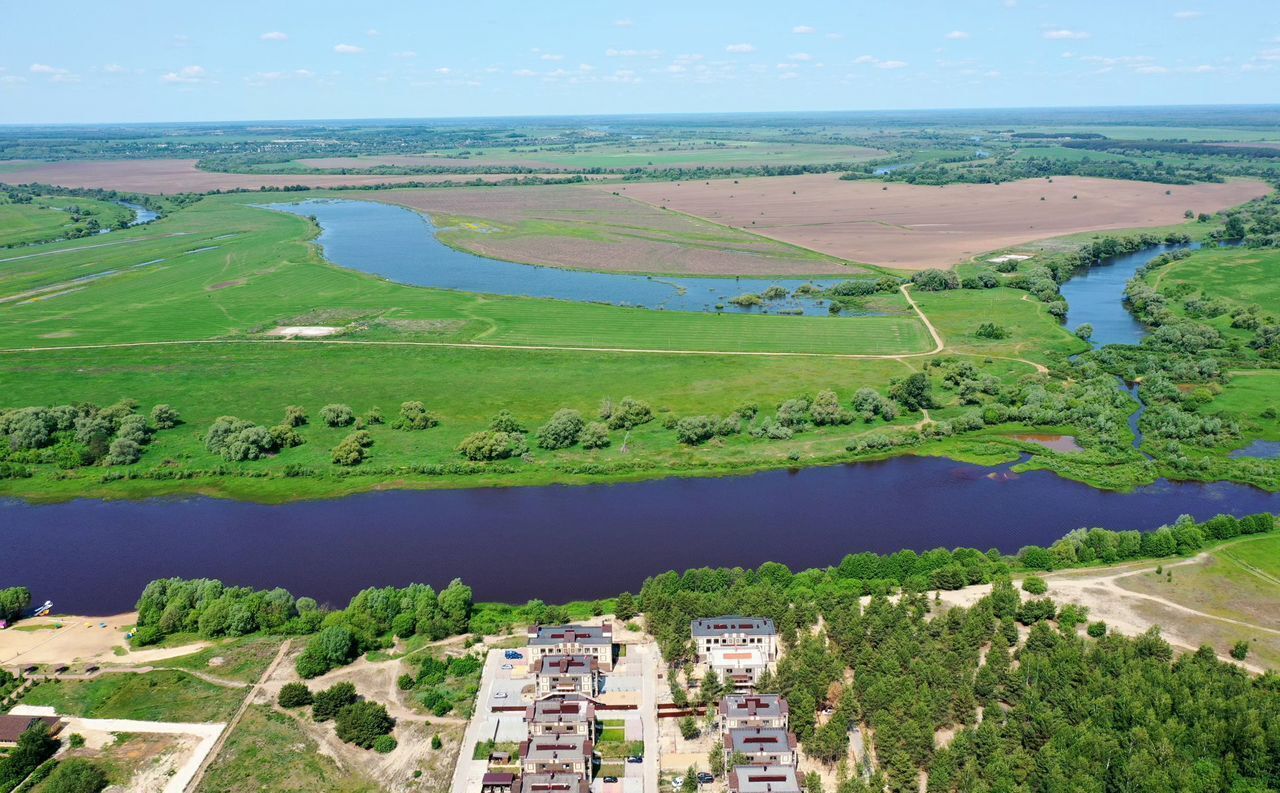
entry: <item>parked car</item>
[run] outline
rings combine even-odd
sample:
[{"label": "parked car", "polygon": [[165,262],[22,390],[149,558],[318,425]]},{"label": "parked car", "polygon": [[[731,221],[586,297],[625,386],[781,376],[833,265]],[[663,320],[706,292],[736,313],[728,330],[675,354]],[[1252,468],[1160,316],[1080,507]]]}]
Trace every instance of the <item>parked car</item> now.
[{"label": "parked car", "polygon": [[697,776],[698,782],[701,784],[709,784],[714,782],[715,778],[710,772],[700,772]]},{"label": "parked car", "polygon": [[672,779],[672,784],[673,788],[678,789],[682,787],[684,781],[684,777],[678,776]]},{"label": "parked car", "polygon": [[618,782],[618,778],[615,776],[605,776],[602,780],[606,783],[614,783]]},{"label": "parked car", "polygon": [[502,664],[500,668],[503,670],[511,670],[513,669],[513,665],[511,664]]},{"label": "parked car", "polygon": [[504,658],[508,660],[518,660],[523,658],[523,654],[518,651],[514,650],[507,650],[504,654]]},{"label": "parked car", "polygon": [[508,692],[500,691],[493,694],[494,699],[504,699],[508,698]]},{"label": "parked car", "polygon": [[631,756],[626,758],[626,763],[638,764],[643,763],[643,756]]}]

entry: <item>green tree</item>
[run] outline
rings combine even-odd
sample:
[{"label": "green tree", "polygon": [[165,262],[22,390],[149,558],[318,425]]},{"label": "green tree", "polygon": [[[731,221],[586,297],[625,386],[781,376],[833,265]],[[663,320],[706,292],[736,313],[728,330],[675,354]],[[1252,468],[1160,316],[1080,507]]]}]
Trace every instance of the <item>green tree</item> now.
[{"label": "green tree", "polygon": [[426,408],[422,401],[406,401],[400,405],[399,416],[392,426],[396,429],[405,430],[424,430],[436,426],[439,422]]},{"label": "green tree", "polygon": [[354,685],[348,682],[340,682],[325,690],[315,694],[313,701],[313,719],[317,722],[323,722],[335,718],[341,710],[357,702],[357,695]]},{"label": "green tree", "polygon": [[389,734],[395,726],[395,720],[391,718],[383,704],[367,701],[360,701],[345,706],[338,712],[335,720],[336,734],[341,740],[367,749],[371,748],[379,737]]},{"label": "green tree", "polygon": [[686,771],[684,775],[681,787],[682,793],[697,793],[698,789],[697,771],[694,766],[690,766]]},{"label": "green tree", "polygon": [[903,406],[906,410],[913,411],[933,406],[932,391],[932,385],[927,375],[922,372],[916,372],[905,378],[892,380],[890,386],[890,397]]},{"label": "green tree", "polygon": [[1241,640],[1234,643],[1230,651],[1230,656],[1234,659],[1240,661],[1244,661],[1248,655],[1250,648],[1248,640]]},{"label": "green tree", "polygon": [[557,411],[546,424],[538,430],[538,445],[544,449],[555,450],[571,447],[577,443],[585,424],[581,414],[575,410],[564,408]]},{"label": "green tree", "polygon": [[286,708],[300,707],[312,704],[314,699],[310,689],[302,682],[292,682],[284,685],[279,692],[277,700],[280,706]]},{"label": "green tree", "polygon": [[615,616],[621,621],[626,622],[634,618],[638,614],[635,603],[634,598],[630,592],[623,592],[617,597],[615,607]]},{"label": "green tree", "polygon": [[350,426],[355,420],[355,415],[349,405],[334,403],[326,405],[321,409],[320,414],[322,420],[327,426],[334,427]]},{"label": "green tree", "polygon": [[152,423],[159,429],[170,429],[182,422],[178,411],[168,404],[162,403],[154,406],[150,415]]}]

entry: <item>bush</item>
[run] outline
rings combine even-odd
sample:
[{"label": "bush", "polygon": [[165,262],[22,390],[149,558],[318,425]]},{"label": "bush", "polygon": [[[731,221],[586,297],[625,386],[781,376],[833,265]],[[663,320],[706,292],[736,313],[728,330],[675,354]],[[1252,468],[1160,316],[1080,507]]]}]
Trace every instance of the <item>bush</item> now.
[{"label": "bush", "polygon": [[73,733],[69,735],[68,740],[69,746],[73,749],[82,748],[85,744],[85,739],[83,735],[79,733]]},{"label": "bush", "polygon": [[395,722],[382,704],[368,701],[360,701],[343,707],[338,713],[335,720],[336,734],[341,740],[367,749],[371,748],[380,736],[387,736],[395,726]]},{"label": "bush", "polygon": [[387,754],[393,751],[398,745],[396,739],[390,735],[381,735],[374,740],[372,748],[377,752],[383,754]]},{"label": "bush", "polygon": [[538,430],[538,445],[545,449],[553,450],[567,448],[577,443],[585,424],[581,414],[575,410],[564,408],[557,411],[546,424]]},{"label": "bush", "polygon": [[500,411],[490,422],[490,430],[495,432],[516,433],[524,433],[525,429],[519,420],[509,411],[504,409]]},{"label": "bush", "polygon": [[352,466],[360,464],[367,456],[367,448],[373,445],[373,439],[367,431],[361,430],[347,435],[333,450],[332,459],[335,464],[346,466]]},{"label": "bush", "polygon": [[703,416],[685,417],[678,420],[675,427],[675,433],[678,441],[687,445],[700,445],[715,435],[716,421],[715,417]]},{"label": "bush", "polygon": [[763,300],[758,294],[745,293],[728,299],[728,302],[741,307],[751,307],[758,306],[763,304]]},{"label": "bush", "polygon": [[241,461],[258,459],[275,448],[269,431],[264,428],[249,421],[232,416],[221,416],[212,423],[205,434],[205,445],[208,450],[221,456],[228,461]]},{"label": "bush", "polygon": [[311,690],[302,682],[292,682],[284,685],[279,692],[277,700],[280,706],[286,708],[300,707],[312,704],[314,700]]},{"label": "bush", "polygon": [[111,442],[107,456],[103,459],[107,465],[130,465],[137,462],[140,458],[142,453],[142,448],[136,441],[125,438],[117,438]]},{"label": "bush", "polygon": [[1249,642],[1245,640],[1235,642],[1230,651],[1230,656],[1237,661],[1244,661],[1248,655],[1250,647]]},{"label": "bush", "polygon": [[105,773],[95,765],[82,758],[70,758],[59,762],[40,789],[43,793],[98,793],[107,787],[108,779]]},{"label": "bush", "polygon": [[406,673],[399,676],[397,680],[397,685],[400,690],[405,691],[411,690],[416,684],[416,679],[411,675]]},{"label": "bush", "polygon": [[317,722],[327,721],[338,716],[341,711],[347,707],[356,703],[357,695],[354,685],[348,682],[342,682],[314,695],[313,708],[313,719]]},{"label": "bush", "polygon": [[975,333],[976,337],[995,340],[1008,338],[1011,332],[1003,326],[990,322],[982,322]]},{"label": "bush", "polygon": [[637,426],[647,423],[653,419],[653,415],[650,405],[646,402],[634,399],[627,395],[616,406],[612,406],[609,415],[604,416],[610,429],[631,429]]},{"label": "bush", "polygon": [[427,429],[438,425],[438,420],[429,412],[421,401],[407,401],[401,404],[399,416],[392,426],[396,429],[410,431]]},{"label": "bush", "polygon": [[308,423],[307,415],[303,407],[296,405],[290,405],[285,408],[285,414],[282,424],[291,427],[296,427],[304,425]]},{"label": "bush", "polygon": [[853,419],[852,415],[843,409],[835,392],[830,390],[825,390],[817,394],[810,409],[810,414],[815,424],[820,425],[835,425],[848,423]]},{"label": "bush", "polygon": [[604,448],[610,445],[611,441],[608,432],[608,428],[603,422],[587,422],[580,435],[580,441],[583,448],[590,449]]},{"label": "bush", "polygon": [[437,734],[433,734],[431,742],[431,748],[434,750],[439,750],[443,748],[443,743],[438,733]]},{"label": "bush", "polygon": [[1088,624],[1086,631],[1089,636],[1095,638],[1100,638],[1107,634],[1107,624],[1103,621],[1096,621]]},{"label": "bush", "polygon": [[181,421],[178,411],[167,404],[162,403],[154,406],[150,414],[151,422],[159,429],[169,429],[178,425]]},{"label": "bush", "polygon": [[1053,600],[1048,598],[1029,600],[1021,604],[1017,613],[1017,620],[1023,624],[1028,625],[1054,619],[1057,613],[1057,609]]},{"label": "bush", "polygon": [[1022,583],[1022,589],[1030,594],[1037,595],[1045,594],[1048,590],[1048,586],[1045,580],[1037,576],[1027,576]]},{"label": "bush", "polygon": [[529,450],[523,434],[498,431],[486,430],[473,433],[465,438],[458,446],[456,450],[469,460],[476,461],[489,461],[521,456]]},{"label": "bush", "polygon": [[959,278],[955,272],[935,269],[926,269],[913,274],[910,281],[922,291],[942,291],[960,288]]},{"label": "bush", "polygon": [[320,414],[322,420],[327,426],[334,427],[350,426],[355,420],[355,416],[352,410],[347,404],[327,404],[321,409]]},{"label": "bush", "polygon": [[272,440],[273,445],[277,449],[291,448],[302,445],[305,441],[301,436],[292,426],[285,424],[281,424],[271,427],[268,431]]}]

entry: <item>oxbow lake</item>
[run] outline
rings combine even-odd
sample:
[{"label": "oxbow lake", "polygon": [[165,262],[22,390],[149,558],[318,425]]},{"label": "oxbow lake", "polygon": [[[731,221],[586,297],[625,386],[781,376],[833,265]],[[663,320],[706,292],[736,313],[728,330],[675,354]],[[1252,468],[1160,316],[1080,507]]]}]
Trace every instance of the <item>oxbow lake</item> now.
[{"label": "oxbow lake", "polygon": [[[38,603],[50,598],[59,612],[101,615],[131,609],[146,582],[158,577],[215,577],[236,585],[280,586],[337,606],[366,586],[427,582],[438,587],[459,576],[473,587],[478,599],[521,602],[534,597],[556,602],[636,591],[649,574],[704,565],[754,566],[772,559],[797,569],[835,564],[847,553],[964,546],[1013,552],[1027,544],[1047,545],[1077,527],[1150,530],[1185,513],[1202,520],[1218,513],[1280,512],[1280,496],[1239,484],[1161,482],[1126,493],[1105,492],[1040,471],[1026,473],[910,456],[874,462],[717,478],[673,478],[628,484],[385,492],[272,506],[205,498],[108,502],[85,499],[47,506],[0,500],[0,585],[27,584]],[[500,294],[516,294],[701,311],[721,296],[803,282],[748,282],[750,291],[724,279],[657,279],[516,265],[460,253],[436,241],[427,220],[407,210],[368,202],[342,201],[281,205],[275,208],[316,216],[325,230],[319,240],[331,261],[406,283]],[[1068,325],[1095,324],[1094,343],[1137,342],[1146,331],[1125,312],[1121,299],[1125,281],[1163,246],[1095,267],[1062,287],[1072,307]],[[1251,453],[1274,454],[1272,446],[1254,444]]]}]

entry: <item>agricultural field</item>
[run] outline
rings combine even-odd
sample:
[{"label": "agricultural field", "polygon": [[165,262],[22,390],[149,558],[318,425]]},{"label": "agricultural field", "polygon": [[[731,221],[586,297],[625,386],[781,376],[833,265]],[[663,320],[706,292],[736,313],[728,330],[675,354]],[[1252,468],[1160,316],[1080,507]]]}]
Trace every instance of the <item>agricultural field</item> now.
[{"label": "agricultural field", "polygon": [[301,185],[314,188],[423,182],[501,181],[512,177],[507,174],[486,174],[482,171],[469,173],[432,174],[409,176],[382,175],[262,174],[220,173],[198,169],[194,159],[144,159],[140,160],[73,160],[47,163],[36,161],[15,161],[1,164],[5,180],[14,183],[39,183],[75,188],[95,188],[162,195],[179,193],[239,190],[257,190],[263,187],[286,187]]},{"label": "agricultural field", "polygon": [[1216,212],[1271,192],[1268,184],[1251,180],[1181,186],[1081,177],[1025,180],[1004,184],[960,184],[938,187],[839,179],[831,173],[800,176],[695,182],[658,182],[593,188],[619,191],[626,196],[848,260],[909,270],[952,266],[978,254],[1035,240],[1081,232],[1164,225],[1178,222],[1189,207],[1197,212]]},{"label": "agricultural field", "polygon": [[[350,168],[357,169],[378,166],[410,167],[435,166],[464,167],[519,167],[569,170],[721,167],[833,163],[852,163],[888,154],[882,150],[861,146],[742,140],[659,140],[623,143],[587,143],[565,146],[515,147],[507,149],[487,148],[469,150],[463,155],[448,150],[409,155],[374,155],[352,158],[313,158],[297,160],[295,164],[314,169]],[[271,165],[264,165],[254,170],[271,172]]]},{"label": "agricultural field", "polygon": [[606,191],[574,185],[436,190],[377,191],[368,197],[407,206],[429,214],[440,228],[440,239],[452,246],[496,259],[571,268],[621,272],[714,275],[786,275],[857,274],[869,272],[844,260],[676,212],[666,211],[627,197],[626,189],[618,185]]}]

